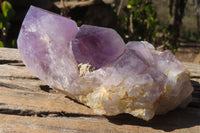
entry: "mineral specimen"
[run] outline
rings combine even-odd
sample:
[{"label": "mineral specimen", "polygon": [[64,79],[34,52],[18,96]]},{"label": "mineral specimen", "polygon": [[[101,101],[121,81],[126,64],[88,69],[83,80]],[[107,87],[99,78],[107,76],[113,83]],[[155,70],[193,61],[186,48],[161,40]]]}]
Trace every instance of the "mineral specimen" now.
[{"label": "mineral specimen", "polygon": [[136,117],[146,120],[150,120],[156,114],[163,114],[175,108],[181,104],[183,100],[190,96],[193,89],[190,82],[189,74],[184,66],[169,51],[159,52],[149,43],[144,41],[132,41],[125,45],[121,37],[113,29],[87,25],[83,25],[79,28],[74,21],[69,19],[32,6],[31,6],[23,22],[19,36],[17,41],[19,50],[21,54],[24,63],[29,70],[52,88],[62,91],[71,97],[92,108],[96,114],[113,115],[121,113],[129,113]]}]

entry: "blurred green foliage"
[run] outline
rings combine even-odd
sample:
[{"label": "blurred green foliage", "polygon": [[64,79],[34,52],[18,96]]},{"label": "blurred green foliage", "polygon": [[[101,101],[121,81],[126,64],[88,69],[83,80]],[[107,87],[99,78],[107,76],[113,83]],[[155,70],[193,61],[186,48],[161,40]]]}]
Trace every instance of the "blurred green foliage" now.
[{"label": "blurred green foliage", "polygon": [[128,5],[124,8],[125,14],[124,18],[122,18],[122,22],[124,27],[124,32],[126,36],[127,39],[136,40],[146,40],[151,42],[153,41],[154,43],[155,39],[156,31],[156,26],[158,23],[157,16],[156,18],[156,13],[150,1],[148,0],[129,0]]},{"label": "blurred green foliage", "polygon": [[170,36],[172,33],[168,26],[163,24],[159,22],[157,18],[157,14],[152,4],[151,0],[129,0],[128,5],[124,8],[125,13],[124,17],[120,18],[120,22],[121,28],[119,32],[125,39],[126,42],[131,40],[140,41],[144,40],[149,42],[153,44],[157,47],[158,46],[162,46],[162,49],[171,49],[172,51],[176,51],[178,47],[176,46],[172,46],[171,44],[171,40]]},{"label": "blurred green foliage", "polygon": [[0,3],[1,4],[0,17],[0,47],[16,47],[16,43],[11,43],[15,40],[9,40],[8,37],[8,32],[11,27],[11,25],[10,21],[14,18],[15,12],[10,2],[8,1],[2,1],[4,2]]},{"label": "blurred green foliage", "polygon": [[[162,20],[166,23],[159,21],[157,14],[162,10],[158,10],[158,7],[156,8],[154,0],[129,0],[127,6],[125,6],[123,15],[118,16],[119,21],[114,21],[113,27],[117,30],[126,42],[133,40],[138,41],[144,40],[148,41],[156,46],[156,47],[161,46],[165,49],[171,49],[172,51],[176,51],[179,45],[171,45],[170,37],[173,33],[169,26],[168,21],[166,18],[167,15],[163,16]],[[20,27],[16,28],[16,20],[14,19],[15,15],[15,10],[19,15],[18,11],[21,10],[22,5],[18,4],[12,0],[0,0],[0,47],[16,47],[16,38],[18,31]],[[76,20],[79,26],[84,23],[86,19],[93,17],[92,15],[89,17],[84,17],[84,13],[90,8],[89,7],[78,10],[80,12],[75,12],[75,16],[80,16],[81,20],[77,19],[77,20],[72,17],[72,19]],[[181,35],[183,37],[193,39],[200,40],[199,34],[196,34],[192,32],[188,32],[187,30],[182,30]],[[157,1],[159,3],[159,9],[165,6],[167,11],[167,3],[160,5],[164,1],[160,1],[160,3]],[[162,11],[166,14],[169,12]],[[13,6],[16,7],[14,11]],[[117,19],[117,12],[115,16]],[[20,25],[22,20],[19,21]],[[28,10],[24,10],[24,13]],[[95,22],[93,25],[97,25]],[[13,30],[15,34],[13,36]],[[151,3],[154,2],[154,5]]]}]

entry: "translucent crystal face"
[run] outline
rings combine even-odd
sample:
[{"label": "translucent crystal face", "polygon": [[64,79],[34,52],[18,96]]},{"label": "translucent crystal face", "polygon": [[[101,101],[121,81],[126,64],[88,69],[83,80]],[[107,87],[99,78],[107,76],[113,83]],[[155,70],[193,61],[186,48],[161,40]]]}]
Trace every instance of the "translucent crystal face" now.
[{"label": "translucent crystal face", "polygon": [[168,51],[160,52],[155,50],[155,49],[150,43],[146,42],[132,41],[125,45],[122,39],[114,29],[85,25],[78,27],[74,21],[35,7],[31,6],[23,22],[21,30],[17,41],[19,50],[21,54],[23,61],[28,69],[51,87],[61,91],[90,107],[98,114],[113,115],[121,113],[129,113],[136,117],[146,120],[150,119],[156,114],[160,114],[165,113],[177,107],[185,99],[190,95],[193,89],[191,85],[189,75],[182,63],[175,58],[173,54]]},{"label": "translucent crystal face", "polygon": [[122,54],[125,48],[125,44],[121,37],[117,34],[117,32],[112,29],[100,27],[93,26],[87,25],[82,25],[74,40],[72,42],[72,48],[74,53],[75,59],[76,59],[78,63],[88,63],[95,67],[97,69],[102,67],[109,63],[118,57]]}]

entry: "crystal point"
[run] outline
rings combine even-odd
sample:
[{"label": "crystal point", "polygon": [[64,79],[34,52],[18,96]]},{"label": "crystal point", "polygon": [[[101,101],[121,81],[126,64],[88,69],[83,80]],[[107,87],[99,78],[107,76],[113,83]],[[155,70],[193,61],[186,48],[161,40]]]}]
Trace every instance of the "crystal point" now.
[{"label": "crystal point", "polygon": [[116,31],[112,29],[88,25],[82,25],[74,40],[72,42],[72,48],[74,52],[74,55],[78,63],[88,63],[98,69],[114,60],[122,54],[125,48],[125,44],[121,37],[118,35]]}]

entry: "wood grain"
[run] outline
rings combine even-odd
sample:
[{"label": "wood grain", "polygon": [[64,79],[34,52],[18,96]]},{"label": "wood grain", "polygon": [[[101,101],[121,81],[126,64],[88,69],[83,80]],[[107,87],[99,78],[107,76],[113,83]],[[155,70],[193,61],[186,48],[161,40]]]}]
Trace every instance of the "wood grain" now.
[{"label": "wood grain", "polygon": [[[0,114],[0,118],[3,123],[0,123],[0,130],[8,132],[14,132],[12,131],[19,132],[36,132],[34,133],[42,132],[40,133],[49,132],[77,132],[84,133],[88,132],[97,133],[108,133],[106,132],[113,133],[145,133],[143,132],[150,133],[172,132],[177,133],[199,133],[199,121],[194,117],[198,117],[198,110],[187,108],[189,109],[183,110],[176,110],[167,114],[167,115],[154,118],[151,122],[145,122],[141,120],[135,118],[129,115],[124,114],[113,117],[109,117],[89,116],[88,117],[84,116],[68,116],[56,117],[50,116],[44,117],[28,116],[6,115]],[[188,121],[182,121],[187,120]]]},{"label": "wood grain", "polygon": [[200,78],[200,64],[191,63],[187,62],[185,62],[183,63],[190,72],[191,78]]},{"label": "wood grain", "polygon": [[141,133],[145,132],[152,133],[171,132],[176,133],[180,133],[184,132],[189,133],[200,133],[200,83],[199,85],[200,77],[200,64],[184,63],[184,64],[191,73],[192,80],[191,80],[195,90],[193,94],[193,102],[185,109],[177,109],[164,115],[154,117],[153,119],[148,122],[135,118],[133,116],[126,114],[122,114],[110,117],[106,116],[99,116],[94,114],[91,109],[81,104],[50,88],[37,78],[30,73],[28,71],[23,64],[17,49],[0,48],[0,133],[25,133],[29,132],[34,133],[58,133],[63,132],[82,133],[86,132],[97,133],[107,132],[110,133]]}]

